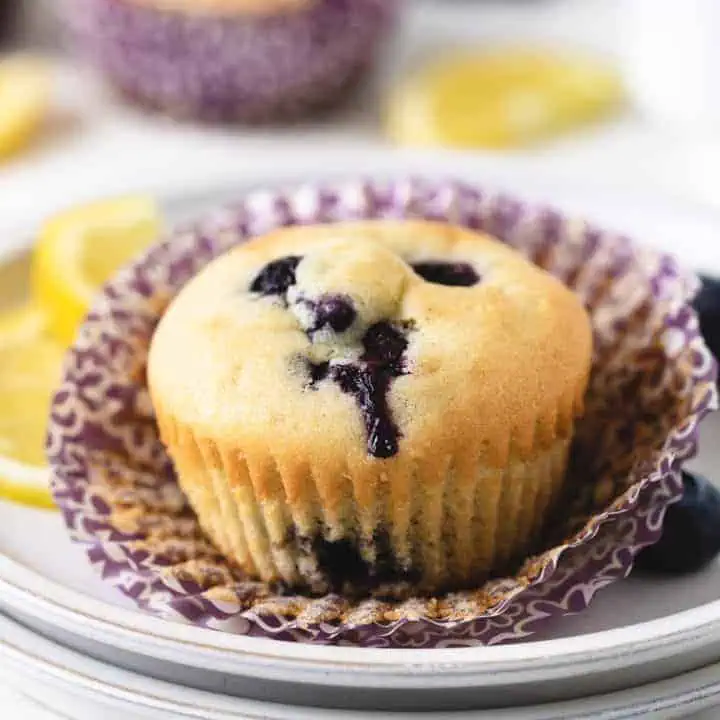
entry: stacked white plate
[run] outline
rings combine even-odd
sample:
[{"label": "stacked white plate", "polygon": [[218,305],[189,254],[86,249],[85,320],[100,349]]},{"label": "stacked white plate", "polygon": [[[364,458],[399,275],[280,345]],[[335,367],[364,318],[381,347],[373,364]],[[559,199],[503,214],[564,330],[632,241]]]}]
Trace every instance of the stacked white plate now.
[{"label": "stacked white plate", "polygon": [[[588,612],[556,621],[541,637],[516,645],[479,648],[423,650],[388,650],[325,647],[243,637],[162,620],[142,613],[93,574],[80,547],[70,545],[60,515],[0,503],[0,659],[4,672],[24,691],[74,717],[81,697],[95,717],[212,718],[361,718],[373,711],[399,718],[430,710],[435,718],[629,718],[634,717],[675,718],[720,702],[720,562],[695,575],[680,579],[632,577],[600,593]],[[659,198],[618,197],[518,175],[492,176],[470,162],[453,159],[400,168],[393,161],[378,161],[374,174],[388,176],[410,170],[431,176],[450,175],[546,201],[604,223],[648,243],[679,253],[691,265],[720,275],[720,215],[706,209],[680,206]],[[170,219],[190,216],[202,207],[243,193],[249,185],[225,182],[222,192],[160,194]],[[720,479],[720,417],[706,420],[696,469]],[[255,187],[318,177],[309,167],[297,167],[283,177],[257,177]],[[25,290],[20,282],[15,289],[4,287],[1,296],[20,296]],[[11,242],[22,256],[22,236]]]}]

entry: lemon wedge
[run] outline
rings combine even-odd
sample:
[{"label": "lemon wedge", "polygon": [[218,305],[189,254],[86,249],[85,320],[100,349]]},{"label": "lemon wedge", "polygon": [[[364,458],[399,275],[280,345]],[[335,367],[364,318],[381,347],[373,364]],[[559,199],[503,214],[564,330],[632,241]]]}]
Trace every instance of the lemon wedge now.
[{"label": "lemon wedge", "polygon": [[33,256],[31,273],[33,294],[38,305],[46,315],[51,334],[62,343],[72,342],[94,296],[101,286],[122,266],[157,239],[161,230],[161,221],[158,207],[152,198],[141,196],[128,196],[77,207],[53,217],[42,228]]},{"label": "lemon wedge", "polygon": [[25,147],[38,133],[47,115],[50,103],[50,76],[46,64],[39,60],[22,56],[12,57],[0,60],[0,158],[8,157]]},{"label": "lemon wedge", "polygon": [[30,505],[49,508],[54,507],[48,485],[49,476],[44,453],[46,427],[51,397],[60,380],[63,347],[48,335],[46,319],[36,307],[29,305],[0,314],[0,497]]},{"label": "lemon wedge", "polygon": [[614,71],[592,59],[577,55],[554,53],[543,50],[508,50],[496,53],[457,56],[434,64],[399,87],[391,97],[388,115],[389,136],[398,143],[413,146],[444,146],[464,148],[509,148],[528,144],[609,114],[621,105],[623,94],[620,80]]}]

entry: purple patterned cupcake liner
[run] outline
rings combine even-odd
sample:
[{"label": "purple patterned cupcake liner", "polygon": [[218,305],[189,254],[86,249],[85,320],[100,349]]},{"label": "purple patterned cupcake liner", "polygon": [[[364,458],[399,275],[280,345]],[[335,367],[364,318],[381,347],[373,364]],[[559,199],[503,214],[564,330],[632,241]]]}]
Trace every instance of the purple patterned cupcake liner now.
[{"label": "purple patterned cupcake liner", "polygon": [[[717,405],[716,366],[700,335],[697,318],[690,305],[699,283],[670,257],[635,245],[628,239],[546,209],[459,183],[408,180],[389,182],[352,181],[325,187],[308,186],[280,192],[254,192],[236,205],[216,211],[197,224],[184,227],[116,276],[99,296],[66,361],[63,382],[53,402],[48,439],[53,491],[73,539],[85,545],[92,564],[106,579],[148,612],[230,632],[284,640],[373,647],[453,647],[516,641],[531,636],[554,618],[584,610],[599,589],[627,575],[639,550],[659,539],[666,508],[682,496],[681,465],[696,453],[699,421]],[[278,595],[271,588],[243,577],[206,539],[175,480],[171,463],[160,442],[145,381],[145,367],[151,335],[165,307],[186,282],[212,259],[246,239],[281,226],[376,218],[420,218],[450,222],[495,235],[562,280],[582,297],[592,317],[595,355],[584,415],[578,425],[570,470],[577,492],[565,502],[537,556],[528,559],[514,577],[493,579],[477,590],[395,602]]]},{"label": "purple patterned cupcake liner", "polygon": [[213,121],[237,121],[256,122],[295,118],[338,102],[371,66],[396,13],[398,0],[308,0],[307,7],[264,14],[238,12],[231,15],[217,11],[160,9],[140,0],[66,0],[66,18],[77,45],[124,94],[145,106],[178,116]]}]

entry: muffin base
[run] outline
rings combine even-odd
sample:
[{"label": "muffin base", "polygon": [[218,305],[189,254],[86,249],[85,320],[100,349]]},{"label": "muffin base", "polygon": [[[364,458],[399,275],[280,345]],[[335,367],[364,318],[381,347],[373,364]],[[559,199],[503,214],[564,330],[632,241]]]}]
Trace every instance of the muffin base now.
[{"label": "muffin base", "polygon": [[[449,457],[404,471],[397,469],[385,471],[382,463],[370,462],[360,477],[348,468],[338,468],[333,477],[325,477],[311,468],[284,468],[272,457],[261,463],[249,463],[236,452],[195,436],[189,428],[178,426],[158,411],[161,434],[171,451],[180,483],[211,541],[247,575],[292,590],[320,596],[332,591],[344,595],[402,598],[417,593],[435,593],[474,587],[519,565],[537,546],[545,520],[563,490],[572,431],[548,444],[528,459],[512,459],[505,468],[488,467],[464,457]],[[342,486],[340,503],[323,502],[324,487]],[[363,498],[357,496],[354,488],[363,488]]]}]

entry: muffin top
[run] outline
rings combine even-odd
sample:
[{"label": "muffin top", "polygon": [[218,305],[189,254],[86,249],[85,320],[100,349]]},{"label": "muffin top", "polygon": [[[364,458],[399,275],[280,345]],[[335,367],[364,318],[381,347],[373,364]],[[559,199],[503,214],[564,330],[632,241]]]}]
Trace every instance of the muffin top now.
[{"label": "muffin top", "polygon": [[591,331],[588,317],[578,298],[558,281],[492,238],[447,224],[418,221],[374,221],[281,229],[240,246],[211,263],[180,292],[162,319],[152,341],[147,375],[156,410],[205,440],[240,449],[247,456],[313,457],[313,463],[360,463],[417,461],[473,447],[486,463],[502,465],[511,453],[522,457],[568,431],[581,407],[591,360]]}]

